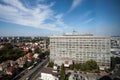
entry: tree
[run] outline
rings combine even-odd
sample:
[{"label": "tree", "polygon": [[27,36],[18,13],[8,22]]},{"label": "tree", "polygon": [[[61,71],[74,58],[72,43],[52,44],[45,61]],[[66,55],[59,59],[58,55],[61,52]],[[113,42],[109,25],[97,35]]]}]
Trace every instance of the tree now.
[{"label": "tree", "polygon": [[49,61],[48,67],[49,67],[53,68],[54,64],[55,63],[51,61],[50,63]]},{"label": "tree", "polygon": [[42,53],[39,53],[39,58],[44,58],[45,54],[44,56],[44,53],[40,52]]},{"label": "tree", "polygon": [[82,63],[80,68],[82,71],[86,71],[87,70],[86,65],[85,63]]},{"label": "tree", "polygon": [[30,62],[26,62],[28,63],[24,64],[24,68],[27,68],[29,67],[34,63]]},{"label": "tree", "polygon": [[0,78],[0,80],[12,80],[12,76],[10,75],[4,75],[4,76]]},{"label": "tree", "polygon": [[48,50],[44,53],[48,56],[50,55],[50,50]]},{"label": "tree", "polygon": [[65,80],[66,75],[65,72],[64,64],[62,64],[61,67],[60,79],[61,80]]},{"label": "tree", "polygon": [[17,47],[13,47],[13,45],[9,43],[7,44],[3,45],[5,46],[0,50],[1,55],[0,53],[0,63],[7,60],[15,60],[24,55],[25,55],[24,51],[23,51]]},{"label": "tree", "polygon": [[30,49],[28,49],[28,52],[32,52],[32,50]]},{"label": "tree", "polygon": [[13,49],[13,45],[9,43],[5,44],[3,48],[4,50],[8,50]]},{"label": "tree", "polygon": [[90,60],[85,63],[86,64],[87,70],[93,70],[98,68],[96,61],[92,60]]},{"label": "tree", "polygon": [[118,57],[111,57],[111,67],[113,70],[116,64],[120,64],[120,58]]},{"label": "tree", "polygon": [[41,50],[37,47],[38,48],[35,48],[34,52],[37,53],[41,52],[39,51]]},{"label": "tree", "polygon": [[79,70],[81,65],[80,63],[77,63],[74,65],[75,69]]},{"label": "tree", "polygon": [[74,65],[72,63],[70,66],[71,71],[72,70],[74,70]]},{"label": "tree", "polygon": [[111,57],[111,68],[114,69],[116,62],[114,57]]},{"label": "tree", "polygon": [[100,80],[113,80],[108,76],[104,76],[99,79]]},{"label": "tree", "polygon": [[96,61],[92,60],[90,60],[86,62],[81,64],[80,69],[84,71],[89,70],[93,70],[98,69],[98,65],[97,65]]}]

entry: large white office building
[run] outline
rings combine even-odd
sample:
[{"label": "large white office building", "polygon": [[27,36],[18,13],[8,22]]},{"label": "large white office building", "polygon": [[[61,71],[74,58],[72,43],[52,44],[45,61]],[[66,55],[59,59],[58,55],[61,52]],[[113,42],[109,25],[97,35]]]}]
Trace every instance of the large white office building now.
[{"label": "large white office building", "polygon": [[96,61],[99,66],[109,68],[110,66],[110,60],[111,54],[110,50],[111,46],[110,39],[111,37],[96,36],[90,35],[86,34],[88,35],[82,35],[74,34],[74,33],[70,35],[56,36],[51,36],[50,39],[50,60],[55,61],[53,62],[59,65],[61,65],[63,62],[65,65],[66,66],[70,66],[68,65],[73,63],[72,62],[84,63],[85,62],[91,59]]}]

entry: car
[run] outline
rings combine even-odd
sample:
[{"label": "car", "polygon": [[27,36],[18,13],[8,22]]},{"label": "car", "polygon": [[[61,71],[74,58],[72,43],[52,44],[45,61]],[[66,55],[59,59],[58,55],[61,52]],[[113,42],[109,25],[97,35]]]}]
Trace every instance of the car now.
[{"label": "car", "polygon": [[34,66],[33,65],[29,67],[28,70],[32,69]]},{"label": "car", "polygon": [[29,77],[27,77],[26,80],[29,80]]}]

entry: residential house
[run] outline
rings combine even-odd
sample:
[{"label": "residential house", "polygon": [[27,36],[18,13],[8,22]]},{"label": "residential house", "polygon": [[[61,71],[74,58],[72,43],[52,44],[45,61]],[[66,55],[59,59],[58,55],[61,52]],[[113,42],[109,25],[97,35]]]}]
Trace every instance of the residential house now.
[{"label": "residential house", "polygon": [[6,73],[6,74],[11,75],[16,71],[16,68],[13,66],[11,66],[7,68]]}]

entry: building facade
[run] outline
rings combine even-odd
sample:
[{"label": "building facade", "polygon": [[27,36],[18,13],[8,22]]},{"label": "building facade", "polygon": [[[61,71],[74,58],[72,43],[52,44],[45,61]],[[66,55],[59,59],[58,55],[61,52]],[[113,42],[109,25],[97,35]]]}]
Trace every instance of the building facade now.
[{"label": "building facade", "polygon": [[96,61],[99,66],[104,66],[109,68],[110,66],[110,59],[111,55],[110,51],[111,45],[110,41],[110,37],[105,37],[89,35],[64,35],[62,36],[51,36],[50,39],[50,59],[56,63],[56,64],[61,65],[62,63],[67,64],[69,64],[65,66],[69,66],[70,63],[71,65],[74,60],[74,62],[83,63],[91,59]]},{"label": "building facade", "polygon": [[111,39],[111,51],[112,57],[120,57],[120,37],[118,36],[115,37],[114,35]]}]

